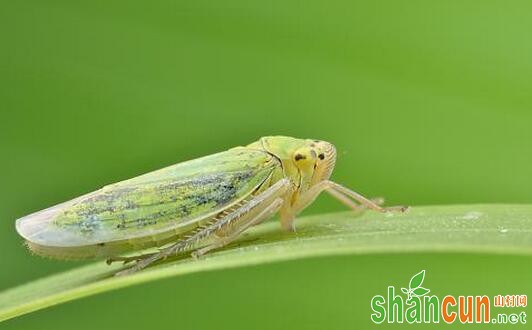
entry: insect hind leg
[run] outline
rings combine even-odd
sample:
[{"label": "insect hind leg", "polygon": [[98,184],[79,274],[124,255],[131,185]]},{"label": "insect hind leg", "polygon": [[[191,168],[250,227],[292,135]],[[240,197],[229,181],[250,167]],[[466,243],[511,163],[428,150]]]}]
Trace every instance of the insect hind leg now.
[{"label": "insect hind leg", "polygon": [[[144,268],[155,262],[165,259],[172,255],[178,254],[203,241],[218,236],[231,236],[231,233],[238,232],[234,236],[233,240],[243,231],[253,225],[253,221],[248,219],[254,219],[264,212],[271,205],[280,203],[276,200],[281,199],[289,191],[291,184],[289,180],[285,178],[278,181],[268,188],[257,195],[235,210],[232,211],[215,222],[192,235],[188,238],[180,241],[164,249],[160,252],[146,257],[139,261],[131,267],[119,272],[115,275],[119,276],[131,274]],[[252,222],[246,226],[244,226],[247,222],[246,220]],[[237,228],[242,228],[243,225],[243,229],[238,230]],[[215,248],[213,247],[208,250]]]},{"label": "insect hind leg", "polygon": [[221,236],[212,243],[193,252],[192,253],[192,257],[197,258],[201,256],[214,249],[220,248],[232,242],[238,238],[244,231],[251,227],[259,224],[277,212],[283,204],[283,200],[281,198],[277,198],[273,203],[265,207],[260,213],[253,217],[249,217],[249,219],[242,219],[239,225],[235,227],[233,231],[225,234],[225,236]]},{"label": "insect hind leg", "polygon": [[110,265],[115,262],[123,262],[124,265],[134,261],[138,261],[154,255],[158,253],[155,252],[151,252],[153,253],[148,253],[131,256],[115,256],[107,258],[106,261],[107,264]]}]

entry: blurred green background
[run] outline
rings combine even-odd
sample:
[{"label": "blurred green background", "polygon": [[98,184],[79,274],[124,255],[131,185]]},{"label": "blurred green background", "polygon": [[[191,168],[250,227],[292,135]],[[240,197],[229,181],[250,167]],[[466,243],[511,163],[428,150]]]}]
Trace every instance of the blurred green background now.
[{"label": "blurred green background", "polygon": [[[174,163],[251,142],[261,136],[279,134],[333,141],[340,153],[333,179],[370,196],[385,196],[390,204],[529,203],[532,197],[532,6],[529,1],[166,1],[7,1],[0,5],[0,174],[0,245],[1,251],[0,290],[81,264],[46,260],[29,254],[14,230],[14,219],[114,182]],[[370,321],[370,299],[390,285],[405,286],[412,275],[426,268],[426,284],[434,294],[532,294],[531,258],[456,254],[414,254],[323,258],[185,276],[95,296],[14,319],[2,324],[2,329],[156,329],[362,329],[374,327]],[[307,214],[344,209],[325,196],[307,210]],[[433,328],[433,324],[412,326],[395,324],[391,327]]]}]

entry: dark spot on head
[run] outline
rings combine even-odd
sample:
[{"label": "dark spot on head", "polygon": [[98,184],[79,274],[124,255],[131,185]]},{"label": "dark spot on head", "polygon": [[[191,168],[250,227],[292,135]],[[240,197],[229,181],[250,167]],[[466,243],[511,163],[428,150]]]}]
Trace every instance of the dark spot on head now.
[{"label": "dark spot on head", "polygon": [[313,142],[317,143],[321,142],[318,140],[313,140]]},{"label": "dark spot on head", "polygon": [[105,246],[105,243],[98,243],[97,246],[101,247]]},{"label": "dark spot on head", "polygon": [[323,153],[320,153],[318,156],[318,157],[320,160],[324,160],[325,157]]},{"label": "dark spot on head", "polygon": [[306,159],[306,158],[305,156],[300,154],[296,154],[294,158],[297,162],[298,161],[302,159]]},{"label": "dark spot on head", "polygon": [[310,145],[311,147],[315,147],[316,146],[315,143],[311,143]]}]

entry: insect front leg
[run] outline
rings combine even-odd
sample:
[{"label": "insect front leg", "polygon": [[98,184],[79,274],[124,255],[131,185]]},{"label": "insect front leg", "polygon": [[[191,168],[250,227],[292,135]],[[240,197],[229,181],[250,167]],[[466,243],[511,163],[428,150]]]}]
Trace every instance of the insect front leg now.
[{"label": "insect front leg", "polygon": [[[328,189],[327,192],[339,201],[349,208],[350,208],[354,211],[362,211],[368,208],[367,207],[367,206],[363,204],[358,204],[345,195],[341,193],[331,189]],[[371,198],[370,201],[379,206],[380,206],[384,204],[384,198],[380,197],[376,197],[378,198]]]},{"label": "insect front leg", "polygon": [[368,199],[362,195],[343,186],[339,184],[332,181],[324,181],[322,190],[324,190],[330,194],[334,197],[339,198],[336,196],[341,195],[346,196],[351,198],[362,204],[364,206],[370,209],[380,212],[395,212],[393,211],[401,212],[405,212],[409,208],[406,206],[400,206],[382,207],[376,203],[372,200]]},{"label": "insect front leg", "polygon": [[[283,228],[290,231],[295,231],[294,224],[295,216],[313,202],[321,192],[325,191],[348,207],[356,211],[366,208],[381,212],[399,211],[403,212],[407,210],[407,207],[401,206],[385,207],[381,207],[383,200],[381,197],[374,200],[366,198],[360,194],[332,181],[327,180],[318,183],[310,188],[309,190],[299,196],[292,206],[288,209],[283,209],[281,212],[281,223]],[[361,204],[354,203],[354,200]]]}]

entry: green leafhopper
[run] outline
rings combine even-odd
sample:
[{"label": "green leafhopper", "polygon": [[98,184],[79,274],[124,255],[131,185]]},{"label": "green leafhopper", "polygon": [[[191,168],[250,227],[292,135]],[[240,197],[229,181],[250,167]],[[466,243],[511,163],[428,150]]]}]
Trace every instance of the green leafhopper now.
[{"label": "green leafhopper", "polygon": [[[125,274],[137,271],[156,261],[190,250],[194,258],[233,242],[245,230],[264,221],[279,212],[282,227],[287,230],[294,230],[294,218],[324,190],[352,209],[363,207],[382,212],[406,210],[403,206],[384,208],[377,203],[347,188],[329,180],[336,161],[336,151],[333,145],[324,141],[270,135],[246,146],[235,147],[226,151],[177,164],[130,179],[106,186],[96,191],[16,220],[16,229],[25,240],[30,250],[37,254],[60,259],[76,259],[104,257],[111,261],[137,261],[132,267],[120,273]],[[131,257],[118,257],[121,254],[150,247],[161,247],[160,252]]]}]

